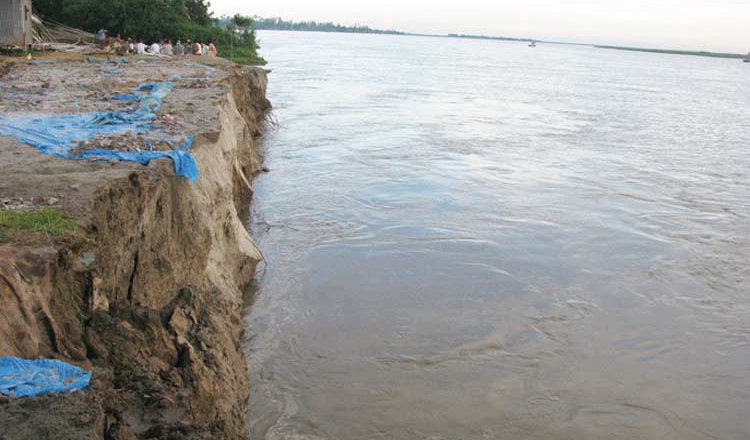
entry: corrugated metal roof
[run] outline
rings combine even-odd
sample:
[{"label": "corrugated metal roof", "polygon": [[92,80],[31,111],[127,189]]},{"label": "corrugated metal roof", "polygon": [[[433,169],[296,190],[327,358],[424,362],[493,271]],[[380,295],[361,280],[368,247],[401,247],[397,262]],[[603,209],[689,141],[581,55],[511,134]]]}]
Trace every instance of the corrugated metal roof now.
[{"label": "corrugated metal roof", "polygon": [[31,0],[0,0],[0,45],[11,45],[23,47],[32,43],[31,3]]}]

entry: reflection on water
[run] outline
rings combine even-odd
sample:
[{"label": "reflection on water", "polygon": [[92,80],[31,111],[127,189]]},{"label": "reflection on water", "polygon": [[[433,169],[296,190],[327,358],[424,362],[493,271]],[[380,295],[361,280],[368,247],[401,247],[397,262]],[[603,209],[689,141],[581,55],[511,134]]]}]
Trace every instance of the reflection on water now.
[{"label": "reflection on water", "polygon": [[407,37],[263,32],[264,54],[271,62],[271,99],[282,127],[264,140],[270,173],[257,178],[252,229],[269,262],[248,321],[247,350],[251,365],[251,439],[684,439],[750,439],[750,271],[750,71],[741,62],[545,45],[532,51],[520,43]]}]

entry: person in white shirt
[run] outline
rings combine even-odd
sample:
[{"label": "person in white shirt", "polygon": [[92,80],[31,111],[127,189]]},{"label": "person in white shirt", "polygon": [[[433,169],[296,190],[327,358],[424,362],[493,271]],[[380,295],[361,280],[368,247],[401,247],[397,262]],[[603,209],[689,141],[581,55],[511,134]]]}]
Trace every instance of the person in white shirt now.
[{"label": "person in white shirt", "polygon": [[152,43],[149,49],[149,53],[152,55],[159,55],[160,53],[160,44],[157,42],[153,42],[155,43]]},{"label": "person in white shirt", "polygon": [[141,55],[145,55],[146,53],[146,46],[143,42],[142,40],[138,40],[137,44],[135,46],[135,50],[137,54]]}]

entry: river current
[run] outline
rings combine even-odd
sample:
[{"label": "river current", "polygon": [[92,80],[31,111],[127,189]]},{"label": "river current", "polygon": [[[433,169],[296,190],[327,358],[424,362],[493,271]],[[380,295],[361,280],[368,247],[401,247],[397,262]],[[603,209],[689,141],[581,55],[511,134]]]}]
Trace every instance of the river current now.
[{"label": "river current", "polygon": [[423,440],[524,439],[697,439],[744,440],[750,438],[750,66],[734,60],[617,51],[590,47],[541,44],[534,50],[523,43],[442,38],[265,31],[259,34],[271,72],[269,92],[278,124],[263,140],[269,172],[256,178],[251,229],[268,262],[259,269],[257,295],[247,318],[246,350],[251,368],[250,439]]}]

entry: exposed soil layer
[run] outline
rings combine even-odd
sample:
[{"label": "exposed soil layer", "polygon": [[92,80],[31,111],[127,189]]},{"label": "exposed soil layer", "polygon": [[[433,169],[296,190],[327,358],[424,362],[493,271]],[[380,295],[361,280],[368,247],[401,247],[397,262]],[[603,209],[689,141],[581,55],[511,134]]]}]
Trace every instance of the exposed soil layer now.
[{"label": "exposed soil layer", "polygon": [[[0,246],[0,356],[57,358],[95,371],[91,387],[83,392],[13,400],[0,397],[0,439],[238,439],[244,436],[244,415],[247,402],[247,366],[240,344],[243,287],[249,284],[260,256],[241,219],[250,201],[252,176],[263,168],[255,142],[270,106],[265,97],[266,75],[262,69],[235,66],[217,59],[209,66],[188,60],[138,64],[134,58],[130,64],[109,69],[79,61],[40,64],[16,63],[4,77],[0,93],[0,113],[54,113],[110,110],[131,104],[109,100],[111,94],[125,92],[141,82],[175,81],[175,89],[165,99],[156,121],[157,128],[173,134],[195,134],[192,150],[201,175],[195,184],[174,174],[170,160],[157,160],[146,166],[131,163],[75,161],[49,157],[9,137],[0,137],[0,200],[13,203],[53,204],[79,223],[76,232],[59,238],[17,233]],[[129,148],[142,148],[136,135]]]}]

